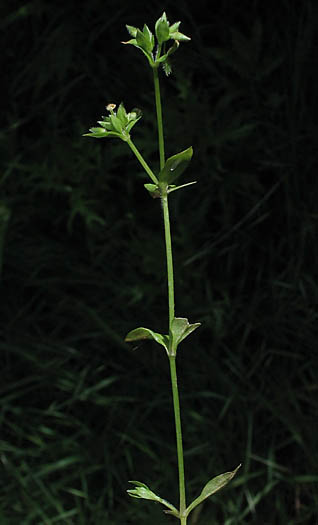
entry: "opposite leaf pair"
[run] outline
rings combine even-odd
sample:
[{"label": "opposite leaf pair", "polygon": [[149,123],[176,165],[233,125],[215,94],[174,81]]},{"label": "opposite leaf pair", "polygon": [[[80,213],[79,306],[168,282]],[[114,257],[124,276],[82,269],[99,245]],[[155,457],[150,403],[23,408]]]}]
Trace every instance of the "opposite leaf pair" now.
[{"label": "opposite leaf pair", "polygon": [[138,340],[154,340],[165,348],[168,356],[176,356],[177,346],[196,329],[202,324],[199,323],[190,324],[187,318],[174,318],[171,324],[170,334],[168,335],[157,333],[147,328],[140,327],[129,332],[124,340],[127,342],[132,342]]},{"label": "opposite leaf pair", "polygon": [[[203,502],[203,501],[223,488],[231,481],[241,466],[240,464],[235,470],[221,474],[211,479],[204,487],[200,494],[186,509],[183,517],[187,517],[193,509]],[[160,497],[150,490],[148,486],[143,483],[136,481],[131,481],[129,482],[135,484],[135,488],[127,490],[128,494],[132,497],[136,498],[152,500],[160,503],[170,509],[166,513],[174,516],[180,519],[180,512],[170,503],[166,500]]]}]

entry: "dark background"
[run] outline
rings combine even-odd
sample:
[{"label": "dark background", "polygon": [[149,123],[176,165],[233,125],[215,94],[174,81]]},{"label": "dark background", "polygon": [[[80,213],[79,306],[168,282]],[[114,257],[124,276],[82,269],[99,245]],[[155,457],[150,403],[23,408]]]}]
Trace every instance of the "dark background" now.
[{"label": "dark background", "polygon": [[129,499],[125,492],[131,479],[143,481],[162,496],[176,504],[178,489],[168,363],[162,348],[150,342],[131,348],[122,341],[128,331],[140,325],[166,332],[167,306],[162,219],[159,202],[150,198],[143,186],[147,178],[123,141],[100,141],[81,137],[105,112],[105,104],[124,102],[127,109],[142,108],[143,118],[133,130],[133,139],[155,171],[158,167],[156,128],[151,71],[143,54],[119,42],[128,39],[125,23],[140,27],[146,22],[152,30],[164,8],[170,22],[183,21],[180,30],[193,38],[173,56],[173,75],[161,78],[167,156],[193,145],[195,155],[182,181],[198,180],[196,185],[170,195],[176,281],[176,314],[203,323],[201,328],[179,348],[178,365],[182,407],[188,500],[195,498],[209,478],[242,464],[240,472],[228,488],[204,504],[192,524],[313,524],[318,515],[317,347],[318,259],[317,226],[317,1],[209,1],[125,2],[120,0],[60,1],[35,0],[27,2],[3,1],[1,8],[1,108],[0,235],[1,465],[0,524],[173,524],[156,504]]}]

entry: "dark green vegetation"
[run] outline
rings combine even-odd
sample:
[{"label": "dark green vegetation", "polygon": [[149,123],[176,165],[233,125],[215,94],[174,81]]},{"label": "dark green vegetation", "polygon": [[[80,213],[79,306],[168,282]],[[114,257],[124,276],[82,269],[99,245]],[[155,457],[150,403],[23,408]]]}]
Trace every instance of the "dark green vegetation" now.
[{"label": "dark green vegetation", "polygon": [[2,82],[8,96],[2,98],[0,197],[0,244],[1,454],[0,525],[115,525],[172,523],[156,505],[131,501],[125,493],[128,479],[141,479],[174,503],[177,498],[175,441],[166,353],[151,342],[133,350],[123,343],[123,335],[139,324],[164,332],[167,323],[164,257],[161,217],[153,208],[159,205],[142,187],[147,178],[123,142],[91,141],[80,136],[100,117],[100,108],[110,102],[140,107],[145,114],[133,136],[151,165],[157,164],[151,73],[140,55],[119,43],[127,38],[125,23],[137,26],[155,21],[165,8],[171,21],[181,19],[183,31],[193,39],[176,57],[172,78],[161,79],[168,156],[193,144],[196,152],[185,181],[198,180],[198,184],[171,197],[176,279],[176,313],[204,325],[180,350],[178,361],[186,456],[186,477],[192,479],[191,496],[195,497],[209,478],[242,463],[241,471],[228,488],[201,507],[198,525],[274,524],[312,524],[318,515],[318,389],[317,326],[318,284],[317,203],[318,191],[315,142],[317,106],[315,33],[317,25],[317,2],[279,1],[276,11],[264,2],[215,2],[214,17],[207,14],[207,2],[197,1],[191,11],[185,2],[145,7],[117,1],[55,2],[32,0],[23,4],[8,1],[1,18]]}]

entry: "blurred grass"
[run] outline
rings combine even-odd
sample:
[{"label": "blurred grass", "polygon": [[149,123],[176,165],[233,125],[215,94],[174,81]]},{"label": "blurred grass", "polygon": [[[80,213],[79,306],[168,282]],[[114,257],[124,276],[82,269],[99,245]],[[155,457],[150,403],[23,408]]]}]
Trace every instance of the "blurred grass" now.
[{"label": "blurred grass", "polygon": [[[94,0],[87,4],[35,1],[26,3],[8,2],[3,5],[1,42],[6,73],[3,84],[8,96],[2,99],[0,200],[1,322],[1,462],[0,523],[12,525],[170,523],[159,507],[126,498],[127,480],[139,478],[165,498],[177,501],[176,462],[168,367],[163,352],[146,343],[132,351],[123,342],[124,334],[139,324],[163,331],[167,323],[164,257],[159,203],[149,199],[142,186],[146,179],[122,144],[84,140],[80,135],[97,120],[105,103],[124,101],[128,108],[140,106],[145,114],[135,133],[136,142],[153,164],[157,163],[151,78],[141,57],[118,44],[126,35],[124,24],[140,25],[157,20],[162,6],[130,6],[120,2]],[[176,273],[177,313],[204,324],[199,333],[180,350],[179,365],[189,495],[194,498],[208,479],[243,462],[240,474],[223,493],[203,505],[193,517],[192,524],[312,524],[318,515],[317,398],[317,193],[316,164],[315,23],[318,9],[312,0],[299,5],[286,0],[273,9],[256,1],[229,8],[226,1],[215,3],[213,17],[207,17],[203,2],[166,4],[169,20],[181,19],[184,32],[192,36],[192,44],[181,47],[174,61],[174,76],[162,82],[168,155],[193,144],[195,153],[188,180],[198,179],[197,187],[174,194],[171,200]]]}]

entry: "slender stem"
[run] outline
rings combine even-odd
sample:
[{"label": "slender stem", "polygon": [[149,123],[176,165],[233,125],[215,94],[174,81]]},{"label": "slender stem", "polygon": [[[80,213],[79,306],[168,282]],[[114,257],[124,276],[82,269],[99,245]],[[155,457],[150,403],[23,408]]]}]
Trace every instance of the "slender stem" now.
[{"label": "slender stem", "polygon": [[[176,365],[176,355],[171,353],[169,355],[170,371],[174,411],[176,435],[179,481],[179,501],[180,525],[186,525],[187,519],[184,515],[186,507],[184,464],[181,419],[180,414],[180,405],[177,380]],[[168,294],[169,312],[169,333],[171,337],[171,329],[175,314],[174,285],[173,259],[172,255],[171,234],[169,212],[167,187],[163,184],[159,183],[161,194],[161,200],[163,211],[165,238],[167,267]],[[153,68],[157,119],[160,163],[160,170],[164,168],[165,163],[164,140],[163,130],[162,113],[158,68]]]},{"label": "slender stem", "polygon": [[172,253],[171,238],[170,223],[168,203],[168,196],[166,192],[162,194],[161,199],[163,211],[164,221],[165,238],[166,252],[167,268],[168,290],[169,312],[169,328],[171,328],[171,324],[174,318],[175,314],[174,288],[174,279],[173,262]]},{"label": "slender stem", "polygon": [[[176,438],[177,444],[178,466],[179,474],[179,491],[180,505],[179,509],[181,516],[183,515],[186,508],[185,484],[183,450],[182,435],[181,419],[180,414],[180,406],[178,388],[177,382],[176,363],[176,356],[169,356],[171,379],[173,399],[174,412],[175,420]],[[186,517],[181,517],[181,525],[186,525]]]},{"label": "slender stem", "polygon": [[[170,370],[175,421],[178,465],[179,479],[179,509],[181,516],[184,512],[186,508],[185,483],[183,450],[182,435],[182,430],[180,412],[180,405],[177,380],[176,365],[176,354],[169,354]],[[163,209],[166,251],[168,286],[169,318],[169,331],[171,335],[171,327],[175,314],[174,289],[173,261],[172,254],[171,237],[169,213],[168,202],[168,196],[166,191],[162,191],[161,200]],[[186,518],[184,517],[180,517],[181,525],[186,525]]]},{"label": "slender stem", "polygon": [[159,148],[160,166],[160,170],[162,170],[165,164],[164,138],[163,132],[162,109],[161,103],[160,88],[158,72],[158,67],[154,67],[153,70],[154,79],[155,97],[156,106],[157,120],[158,134]]},{"label": "slender stem", "polygon": [[137,158],[144,169],[155,184],[158,184],[159,182],[157,178],[143,157],[130,138],[126,140],[126,141],[129,146]]}]

